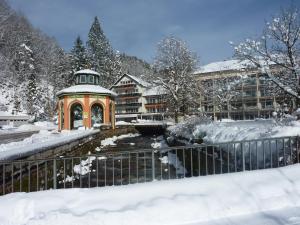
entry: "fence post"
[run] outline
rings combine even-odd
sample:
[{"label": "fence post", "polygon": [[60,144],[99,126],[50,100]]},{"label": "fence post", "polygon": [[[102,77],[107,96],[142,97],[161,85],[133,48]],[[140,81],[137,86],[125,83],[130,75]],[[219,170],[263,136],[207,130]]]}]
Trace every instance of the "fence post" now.
[{"label": "fence post", "polygon": [[242,157],[242,164],[243,162],[242,167],[244,168],[242,168],[244,172],[245,170],[245,155],[243,145],[245,142],[241,142]]},{"label": "fence post", "polygon": [[53,159],[53,189],[57,189],[57,172],[56,174],[57,170],[56,171],[57,166],[56,163],[56,159]]},{"label": "fence post", "polygon": [[155,162],[154,151],[152,151],[152,181],[156,180],[155,179]]}]

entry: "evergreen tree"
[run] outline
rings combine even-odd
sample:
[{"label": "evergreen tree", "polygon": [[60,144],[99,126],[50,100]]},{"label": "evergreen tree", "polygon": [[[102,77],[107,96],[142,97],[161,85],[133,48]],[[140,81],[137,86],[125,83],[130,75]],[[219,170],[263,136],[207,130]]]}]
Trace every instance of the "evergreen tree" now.
[{"label": "evergreen tree", "polygon": [[89,64],[88,61],[87,57],[86,50],[80,37],[81,36],[78,36],[75,41],[73,49],[71,51],[71,60],[72,72],[74,73],[79,70],[87,68]]},{"label": "evergreen tree", "polygon": [[91,27],[88,35],[87,48],[92,67],[102,75],[101,84],[103,86],[109,86],[111,83],[112,77],[114,77],[114,72],[113,68],[114,60],[114,53],[112,48],[102,29],[101,28],[99,21],[97,17],[95,17],[94,21]]},{"label": "evergreen tree", "polygon": [[29,75],[27,85],[27,113],[32,116],[37,116],[37,96],[37,91],[36,76],[34,72],[33,72]]}]

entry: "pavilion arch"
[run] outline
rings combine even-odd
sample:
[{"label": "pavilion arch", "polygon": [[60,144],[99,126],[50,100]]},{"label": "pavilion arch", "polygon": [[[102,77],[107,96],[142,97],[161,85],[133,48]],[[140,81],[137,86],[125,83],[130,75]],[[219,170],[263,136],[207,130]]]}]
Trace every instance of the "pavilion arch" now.
[{"label": "pavilion arch", "polygon": [[90,106],[90,123],[92,128],[94,125],[95,124],[101,124],[105,123],[105,108],[104,104],[100,101],[97,100],[97,101],[92,102]]},{"label": "pavilion arch", "polygon": [[83,106],[81,101],[75,100],[69,104],[69,111],[68,109],[70,116],[70,128],[71,130],[75,129],[79,129],[77,128],[84,126],[83,121]]}]

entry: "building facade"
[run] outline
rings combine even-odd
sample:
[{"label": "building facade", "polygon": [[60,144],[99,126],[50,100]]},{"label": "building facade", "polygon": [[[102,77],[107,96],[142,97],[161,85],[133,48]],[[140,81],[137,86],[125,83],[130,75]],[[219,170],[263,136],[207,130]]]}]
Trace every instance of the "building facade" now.
[{"label": "building facade", "polygon": [[76,81],[76,85],[63,89],[57,93],[58,101],[58,121],[59,130],[68,130],[77,129],[81,127],[88,128],[104,125],[115,127],[115,93],[98,85],[99,84],[100,75],[96,72],[91,70],[82,70],[75,73]]},{"label": "building facade", "polygon": [[116,121],[125,121],[130,122],[133,120],[141,119],[154,120],[162,120],[166,111],[165,104],[163,100],[163,93],[160,92],[161,88],[157,87],[154,87],[149,83],[137,77],[128,74],[124,74],[117,80],[111,88],[111,90],[117,94],[116,101]]},{"label": "building facade", "polygon": [[250,63],[237,60],[229,60],[207,64],[194,73],[204,90],[200,100],[200,109],[208,115],[213,117],[216,120],[227,118],[235,120],[243,120],[259,118],[268,118],[272,117],[272,113],[281,109],[284,105],[287,99],[293,107],[294,103],[290,96],[287,96],[279,90],[276,90],[276,86],[269,80],[267,76],[249,64]]}]

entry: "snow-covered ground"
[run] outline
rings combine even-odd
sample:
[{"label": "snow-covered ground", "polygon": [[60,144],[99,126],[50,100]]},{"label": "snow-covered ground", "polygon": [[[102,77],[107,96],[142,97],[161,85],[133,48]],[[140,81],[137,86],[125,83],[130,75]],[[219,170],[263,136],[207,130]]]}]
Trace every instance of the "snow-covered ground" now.
[{"label": "snow-covered ground", "polygon": [[14,156],[21,156],[25,154],[31,153],[42,150],[48,147],[73,141],[79,138],[82,138],[91,134],[100,132],[96,130],[85,130],[63,131],[61,132],[44,130],[40,130],[39,133],[33,135],[21,141],[17,142],[12,142],[5,144],[0,144],[0,160],[7,159]]},{"label": "snow-covered ground", "polygon": [[115,146],[116,144],[115,142],[119,140],[121,140],[127,138],[131,138],[140,136],[142,134],[136,133],[130,133],[121,135],[117,136],[114,136],[110,138],[107,138],[101,141],[101,146],[96,147],[95,150],[97,151],[101,151],[104,147],[109,146]]},{"label": "snow-covered ground", "polygon": [[33,124],[24,124],[18,127],[8,126],[10,125],[4,125],[0,131],[0,135],[3,134],[9,134],[16,133],[33,131],[48,130],[52,130],[57,129],[57,125],[51,122],[44,121],[42,122],[36,122]]},{"label": "snow-covered ground", "polygon": [[300,224],[300,164],[282,168],[202,177],[165,181],[100,188],[86,189],[53,190],[31,193],[18,193],[10,194],[0,197],[0,217],[1,225],[55,225],[59,224],[70,225],[116,225],[124,224],[137,225],[163,224],[168,225],[205,225],[260,224],[265,225]]},{"label": "snow-covered ground", "polygon": [[277,123],[273,120],[258,120],[254,121],[238,121],[214,122],[206,124],[201,124],[196,126],[193,131],[193,137],[201,137],[205,142],[210,143],[218,143],[234,141],[249,140],[257,139],[262,138],[295,136],[300,135],[300,121],[291,121],[285,125],[281,125]]}]

